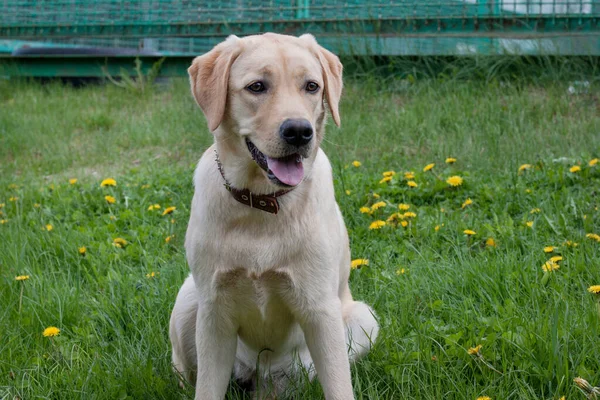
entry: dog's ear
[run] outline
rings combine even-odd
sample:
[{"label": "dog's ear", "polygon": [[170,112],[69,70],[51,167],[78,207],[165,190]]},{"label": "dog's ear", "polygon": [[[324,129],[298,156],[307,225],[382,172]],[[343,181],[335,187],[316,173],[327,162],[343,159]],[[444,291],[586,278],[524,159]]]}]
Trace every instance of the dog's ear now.
[{"label": "dog's ear", "polygon": [[318,44],[313,36],[309,34],[300,35],[300,39],[312,42],[316,48],[317,56],[322,67],[325,86],[325,97],[331,112],[335,124],[339,127],[341,123],[339,112],[339,102],[341,97],[343,86],[342,76],[343,74],[343,67],[338,57],[334,54]]},{"label": "dog's ear", "polygon": [[223,42],[218,45],[209,52],[194,59],[191,66],[188,69],[192,93],[196,101],[202,110],[207,120],[208,127],[211,132],[217,129],[223,119],[226,107],[229,76],[231,66],[241,52],[241,43],[238,37],[231,35]]}]

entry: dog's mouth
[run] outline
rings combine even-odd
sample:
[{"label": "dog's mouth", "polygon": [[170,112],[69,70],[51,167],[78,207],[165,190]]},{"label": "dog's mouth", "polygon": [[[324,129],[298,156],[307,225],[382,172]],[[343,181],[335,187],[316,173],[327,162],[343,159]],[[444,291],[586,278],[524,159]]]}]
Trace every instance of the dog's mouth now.
[{"label": "dog's mouth", "polygon": [[250,140],[246,139],[246,143],[251,156],[258,166],[266,172],[269,179],[277,185],[293,187],[298,185],[302,180],[304,176],[304,170],[302,161],[303,157],[298,153],[291,154],[287,156],[279,158],[271,158],[260,151]]}]

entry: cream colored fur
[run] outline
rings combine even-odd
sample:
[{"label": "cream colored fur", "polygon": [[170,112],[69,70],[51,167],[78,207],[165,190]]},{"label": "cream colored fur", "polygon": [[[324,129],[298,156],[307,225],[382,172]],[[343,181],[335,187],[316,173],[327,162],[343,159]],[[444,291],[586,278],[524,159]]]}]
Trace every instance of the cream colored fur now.
[{"label": "cream colored fur", "polygon": [[[347,233],[340,210],[335,200],[331,167],[326,155],[319,147],[324,134],[325,106],[329,107],[335,122],[340,123],[338,105],[342,90],[342,67],[337,57],[317,44],[311,35],[296,37],[271,34],[243,38],[231,37],[208,53],[195,59],[189,71],[193,94],[205,115],[216,142],[201,157],[194,176],[195,189],[185,246],[191,274],[180,289],[171,317],[170,330],[174,366],[181,376],[195,385],[197,399],[223,399],[231,377],[254,384],[255,397],[268,398],[284,395],[289,382],[303,368],[313,377],[316,372],[327,399],[354,399],[348,362],[368,353],[379,329],[371,309],[365,303],[353,301],[348,284],[351,260]],[[245,142],[248,137],[260,151],[272,157],[284,157],[285,147],[279,135],[279,126],[287,118],[305,118],[312,124],[316,135],[304,153],[304,180],[292,191],[279,197],[280,211],[276,216],[238,203],[225,188],[215,160],[215,149],[219,154],[227,180],[236,188],[249,188],[253,193],[266,194],[281,190],[252,159]],[[269,81],[269,91],[258,96],[245,88],[255,80]],[[321,88],[317,94],[304,91],[306,80],[314,80]]]}]

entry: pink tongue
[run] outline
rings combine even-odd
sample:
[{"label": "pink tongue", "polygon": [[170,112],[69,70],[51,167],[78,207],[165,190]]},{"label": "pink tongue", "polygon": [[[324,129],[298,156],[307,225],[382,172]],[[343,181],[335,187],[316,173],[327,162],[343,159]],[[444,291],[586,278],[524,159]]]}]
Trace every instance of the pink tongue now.
[{"label": "pink tongue", "polygon": [[302,181],[304,174],[302,161],[298,162],[296,160],[300,157],[296,155],[293,155],[288,157],[276,159],[267,157],[267,164],[270,171],[282,182],[290,186],[296,186]]}]

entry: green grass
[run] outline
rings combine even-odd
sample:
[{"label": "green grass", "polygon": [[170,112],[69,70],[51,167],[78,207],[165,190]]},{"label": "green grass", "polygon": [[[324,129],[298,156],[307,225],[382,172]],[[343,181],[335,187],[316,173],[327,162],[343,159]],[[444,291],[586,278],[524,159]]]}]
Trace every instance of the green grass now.
[{"label": "green grass", "polygon": [[[337,197],[349,228],[353,258],[369,258],[369,265],[351,273],[353,296],[374,306],[382,326],[380,336],[370,356],[353,367],[353,382],[358,399],[473,399],[484,394],[495,399],[584,399],[571,380],[579,375],[600,387],[600,330],[599,299],[586,289],[600,283],[600,244],[585,235],[600,232],[600,165],[588,166],[590,159],[600,156],[600,92],[595,81],[587,93],[568,95],[568,80],[532,81],[517,80],[399,79],[376,80],[358,75],[347,83],[342,109],[342,129],[329,126],[324,147],[333,164]],[[176,293],[188,271],[184,257],[183,242],[193,188],[191,184],[194,164],[212,139],[183,79],[140,95],[109,86],[75,89],[59,85],[0,82],[0,199],[3,223],[0,228],[0,398],[99,399],[161,399],[192,398],[193,388],[180,389],[170,367],[168,320]],[[388,219],[402,202],[418,215],[406,227],[389,225],[370,231],[371,221]],[[322,397],[318,383],[297,382],[295,399]],[[559,270],[545,274],[541,267],[551,255],[563,255]],[[451,174],[463,176],[464,184],[454,189],[444,183]],[[60,327],[60,335],[51,339],[41,336],[46,326]],[[402,173],[413,170],[418,187],[410,190]],[[388,204],[369,215],[358,210],[379,201]],[[379,183],[383,171],[397,171],[390,183]],[[467,349],[481,343],[481,358],[467,354]],[[117,187],[100,187],[101,180],[115,177]],[[129,242],[125,249],[112,246],[117,236]],[[544,254],[544,246],[557,246],[556,253]],[[177,207],[171,215],[161,215],[166,206]],[[449,155],[459,159],[454,165],[443,162]],[[103,197],[113,195],[117,202],[110,206]],[[27,274],[31,279],[19,283],[14,277]],[[230,398],[242,398],[239,390],[231,389]],[[432,171],[422,172],[427,163],[436,163]],[[519,165],[527,163],[533,167],[519,173]],[[476,236],[466,237],[464,229],[476,230]],[[581,165],[581,172],[569,172],[572,165]],[[498,246],[485,246],[491,236]],[[155,202],[162,210],[147,210]],[[460,207],[468,197],[474,204]],[[85,257],[77,250],[85,245]]]}]

